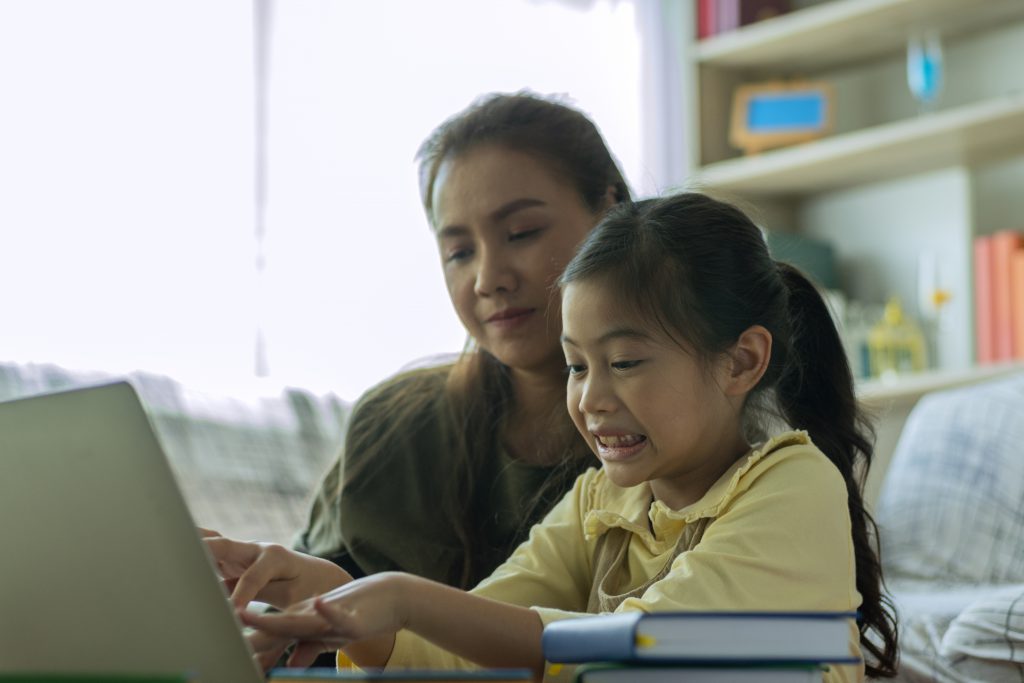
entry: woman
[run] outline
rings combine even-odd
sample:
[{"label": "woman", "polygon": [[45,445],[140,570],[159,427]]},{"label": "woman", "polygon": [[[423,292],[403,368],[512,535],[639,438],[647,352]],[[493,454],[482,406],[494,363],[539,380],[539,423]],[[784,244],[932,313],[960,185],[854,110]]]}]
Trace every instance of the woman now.
[{"label": "woman", "polygon": [[207,541],[238,607],[255,598],[281,608],[341,584],[342,567],[355,577],[396,569],[462,588],[472,587],[502,562],[593,460],[565,411],[565,367],[560,345],[560,310],[552,286],[580,242],[610,206],[630,198],[624,179],[595,126],[581,112],[549,100],[523,93],[489,96],[442,124],[419,150],[422,201],[436,237],[450,299],[470,338],[456,363],[404,373],[370,390],[353,408],[343,452],[323,481],[296,552],[274,545],[237,542],[212,535]]}]

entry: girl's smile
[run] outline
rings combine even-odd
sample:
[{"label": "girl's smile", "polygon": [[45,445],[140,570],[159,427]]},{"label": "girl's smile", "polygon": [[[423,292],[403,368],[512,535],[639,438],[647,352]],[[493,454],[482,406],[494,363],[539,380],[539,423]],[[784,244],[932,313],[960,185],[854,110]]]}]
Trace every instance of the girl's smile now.
[{"label": "girl's smile", "polygon": [[602,461],[625,461],[641,453],[647,446],[648,442],[647,437],[641,434],[631,434],[597,430],[591,430],[596,440],[597,454]]}]

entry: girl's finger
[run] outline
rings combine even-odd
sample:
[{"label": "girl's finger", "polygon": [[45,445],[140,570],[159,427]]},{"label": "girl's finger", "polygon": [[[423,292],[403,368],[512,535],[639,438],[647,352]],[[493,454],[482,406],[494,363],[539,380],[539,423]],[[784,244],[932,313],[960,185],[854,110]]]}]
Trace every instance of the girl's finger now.
[{"label": "girl's finger", "polygon": [[319,614],[314,613],[292,614],[285,613],[267,614],[258,614],[243,610],[238,612],[240,621],[244,624],[272,636],[289,638],[297,640],[312,640],[321,639],[326,642],[338,637],[332,632],[331,625],[324,620]]}]

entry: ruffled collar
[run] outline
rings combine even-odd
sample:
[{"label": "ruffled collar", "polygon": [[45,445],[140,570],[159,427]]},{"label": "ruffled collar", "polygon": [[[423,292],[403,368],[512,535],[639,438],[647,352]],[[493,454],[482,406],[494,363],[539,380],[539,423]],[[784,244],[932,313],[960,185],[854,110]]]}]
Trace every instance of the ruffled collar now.
[{"label": "ruffled collar", "polygon": [[671,544],[679,529],[702,518],[715,518],[739,494],[746,490],[755,477],[746,476],[770,454],[789,446],[811,444],[810,438],[805,430],[784,432],[753,448],[735,462],[708,490],[698,501],[679,510],[673,510],[659,500],[654,501],[648,484],[627,488],[620,488],[608,481],[603,471],[599,472],[593,483],[592,496],[600,486],[608,491],[596,503],[602,507],[589,511],[584,520],[584,531],[588,538],[598,537],[612,527],[622,528],[639,536],[653,551],[658,552],[662,545]]}]

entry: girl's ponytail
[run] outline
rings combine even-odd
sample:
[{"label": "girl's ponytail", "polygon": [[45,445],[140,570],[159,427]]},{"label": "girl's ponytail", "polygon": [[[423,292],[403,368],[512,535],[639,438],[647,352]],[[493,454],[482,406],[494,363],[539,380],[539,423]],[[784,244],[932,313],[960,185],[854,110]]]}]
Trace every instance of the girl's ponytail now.
[{"label": "girl's ponytail", "polygon": [[[799,270],[788,264],[777,263],[778,269],[788,293],[788,306],[791,324],[790,348],[777,385],[777,395],[780,407],[788,423],[806,429],[813,441],[839,469],[846,483],[856,561],[856,584],[862,599],[859,622],[862,647],[873,656],[874,662],[865,662],[868,677],[891,677],[896,675],[897,647],[897,629],[892,603],[883,592],[875,522],[864,506],[857,472],[867,473],[873,454],[874,431],[859,406],[854,392],[852,376],[842,343],[826,304],[815,287]],[[858,467],[858,457],[863,458],[862,466]],[[874,631],[875,638],[867,636]]]}]

